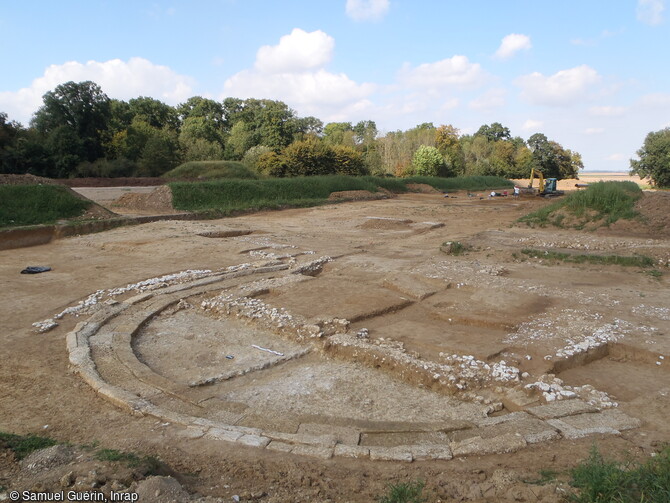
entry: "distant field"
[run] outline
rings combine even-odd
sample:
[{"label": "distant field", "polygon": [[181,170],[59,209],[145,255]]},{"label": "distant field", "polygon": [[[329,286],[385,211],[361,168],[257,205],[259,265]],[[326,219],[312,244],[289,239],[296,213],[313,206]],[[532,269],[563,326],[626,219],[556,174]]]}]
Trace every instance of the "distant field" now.
[{"label": "distant field", "polygon": [[[625,172],[582,172],[578,174],[579,180],[571,179],[559,180],[557,189],[562,190],[576,190],[575,184],[583,184],[594,183],[600,181],[630,181],[635,183],[641,187],[646,188],[650,185],[649,181],[640,179],[640,176],[632,176]],[[512,181],[521,186],[527,186],[529,181],[528,179],[518,179]],[[537,181],[535,181],[533,186],[537,186]]]}]

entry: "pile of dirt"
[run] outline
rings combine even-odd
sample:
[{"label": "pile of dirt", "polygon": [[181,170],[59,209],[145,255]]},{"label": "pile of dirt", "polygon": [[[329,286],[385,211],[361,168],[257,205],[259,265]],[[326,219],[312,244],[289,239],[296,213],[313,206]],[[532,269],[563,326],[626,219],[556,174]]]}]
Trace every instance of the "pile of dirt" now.
[{"label": "pile of dirt", "polygon": [[427,194],[437,194],[442,192],[427,184],[406,184],[407,188],[412,192]]},{"label": "pile of dirt", "polygon": [[62,185],[59,181],[30,174],[0,174],[0,185]]},{"label": "pile of dirt", "polygon": [[143,212],[166,213],[174,212],[172,193],[168,185],[158,187],[148,194],[134,193],[124,194],[112,203],[112,207],[116,207],[130,210]]},{"label": "pile of dirt", "polygon": [[635,210],[640,214],[641,218],[630,220],[620,220],[611,225],[609,230],[615,232],[638,237],[663,238],[670,237],[670,193],[659,191],[654,192],[645,192],[635,206]]},{"label": "pile of dirt", "polygon": [[367,217],[367,221],[357,227],[364,229],[393,230],[409,230],[409,225],[414,221],[407,219],[403,219],[380,217]]},{"label": "pile of dirt", "polygon": [[389,196],[381,192],[374,193],[366,190],[351,190],[349,191],[340,191],[332,192],[328,198],[330,201],[337,200],[368,200],[383,199]]}]

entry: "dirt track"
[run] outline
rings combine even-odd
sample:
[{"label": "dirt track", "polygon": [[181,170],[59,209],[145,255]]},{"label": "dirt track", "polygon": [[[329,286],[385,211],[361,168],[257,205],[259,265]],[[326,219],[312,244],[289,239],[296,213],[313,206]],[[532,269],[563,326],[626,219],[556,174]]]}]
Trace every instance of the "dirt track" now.
[{"label": "dirt track", "polygon": [[[179,472],[187,490],[229,499],[234,494],[255,493],[260,501],[370,501],[383,492],[386,483],[415,479],[427,480],[427,493],[436,501],[557,501],[556,487],[524,484],[543,468],[563,470],[585,456],[594,441],[607,453],[625,451],[645,456],[670,439],[666,410],[670,403],[670,356],[667,272],[660,279],[634,269],[609,266],[550,264],[540,260],[522,260],[521,248],[568,249],[591,253],[644,253],[668,264],[670,241],[649,236],[527,229],[510,226],[517,218],[546,202],[533,199],[444,197],[440,195],[412,194],[389,200],[330,205],[317,208],[264,213],[211,222],[160,222],[57,241],[40,247],[0,252],[0,276],[11,294],[0,299],[3,356],[0,429],[20,433],[38,433],[76,444],[98,442],[107,447],[156,454]],[[323,460],[209,440],[184,438],[183,428],[150,417],[136,418],[106,402],[69,369],[64,337],[79,319],[67,315],[53,331],[37,335],[30,324],[50,317],[95,292],[186,269],[218,269],[298,251],[335,258],[312,280],[270,289],[258,299],[310,320],[320,317],[344,317],[353,320],[349,331],[369,330],[370,340],[390,339],[403,343],[408,352],[430,362],[444,362],[443,354],[467,354],[490,364],[504,359],[532,378],[554,371],[569,387],[589,384],[620,405],[616,409],[643,421],[642,426],[616,434],[534,443],[514,453],[459,457],[452,460],[403,463],[337,458]],[[224,391],[226,400],[250,405],[260,419],[266,410],[275,426],[292,412],[281,399],[302,386],[321,390],[300,402],[302,415],[331,407],[330,415],[345,415],[347,407],[358,410],[358,420],[387,419],[395,414],[379,377],[360,377],[349,407],[334,377],[338,359],[311,359],[281,366]],[[200,378],[195,371],[222,363],[212,360],[212,334],[185,345],[179,336],[160,346],[154,339],[175,323],[158,319],[140,336],[135,349],[152,368],[176,381]],[[563,355],[595,333],[606,334],[607,354],[561,365]],[[435,419],[417,400],[417,409],[399,401],[395,411],[410,420]],[[461,394],[437,390],[461,401],[453,408],[465,417],[481,405]],[[471,248],[466,255],[452,256],[439,250],[446,241],[461,241]],[[54,271],[31,277],[17,273],[27,265],[50,265]],[[410,400],[401,387],[418,383],[391,376],[399,398]],[[194,322],[176,317],[187,333]],[[296,371],[307,366],[312,369],[309,376]],[[236,237],[230,230],[253,231]],[[180,355],[173,365],[170,350]]]}]

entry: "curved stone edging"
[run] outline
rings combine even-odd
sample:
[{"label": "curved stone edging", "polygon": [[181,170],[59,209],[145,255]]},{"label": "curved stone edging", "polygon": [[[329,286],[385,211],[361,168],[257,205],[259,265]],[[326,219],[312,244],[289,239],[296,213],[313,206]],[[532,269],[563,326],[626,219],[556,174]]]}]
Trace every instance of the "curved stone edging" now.
[{"label": "curved stone edging", "polygon": [[224,288],[240,287],[239,283],[231,280],[289,269],[287,263],[267,266],[220,274],[138,295],[111,306],[104,307],[84,322],[79,323],[65,338],[71,367],[96,393],[116,406],[136,416],[149,416],[186,427],[182,435],[192,438],[206,438],[327,459],[334,456],[378,460],[408,461],[433,459],[446,460],[459,456],[512,452],[534,443],[566,438],[573,439],[592,434],[620,434],[621,430],[639,427],[641,422],[615,409],[600,411],[580,400],[567,400],[539,406],[501,416],[485,418],[472,424],[454,424],[433,432],[441,443],[418,443],[391,447],[360,444],[364,436],[384,435],[388,438],[405,433],[401,431],[374,431],[350,428],[349,442],[343,442],[335,434],[289,433],[232,424],[182,413],[159,406],[126,389],[106,382],[99,373],[92,355],[90,339],[113,320],[123,318],[132,309],[138,310],[111,330],[111,348],[119,363],[139,381],[163,394],[184,400],[178,392],[187,386],[177,384],[158,374],[137,359],[131,345],[133,336],[148,319],[184,298]]}]

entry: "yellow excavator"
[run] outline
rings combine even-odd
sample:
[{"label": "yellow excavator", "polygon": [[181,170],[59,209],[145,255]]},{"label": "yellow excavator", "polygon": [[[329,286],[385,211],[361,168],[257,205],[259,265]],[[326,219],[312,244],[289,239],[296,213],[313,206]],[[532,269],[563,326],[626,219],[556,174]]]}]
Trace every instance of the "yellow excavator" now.
[{"label": "yellow excavator", "polygon": [[533,183],[535,178],[539,179],[537,196],[552,197],[564,195],[564,191],[557,190],[557,178],[547,178],[545,179],[543,174],[539,169],[531,168],[530,181],[528,188],[534,194]]}]

